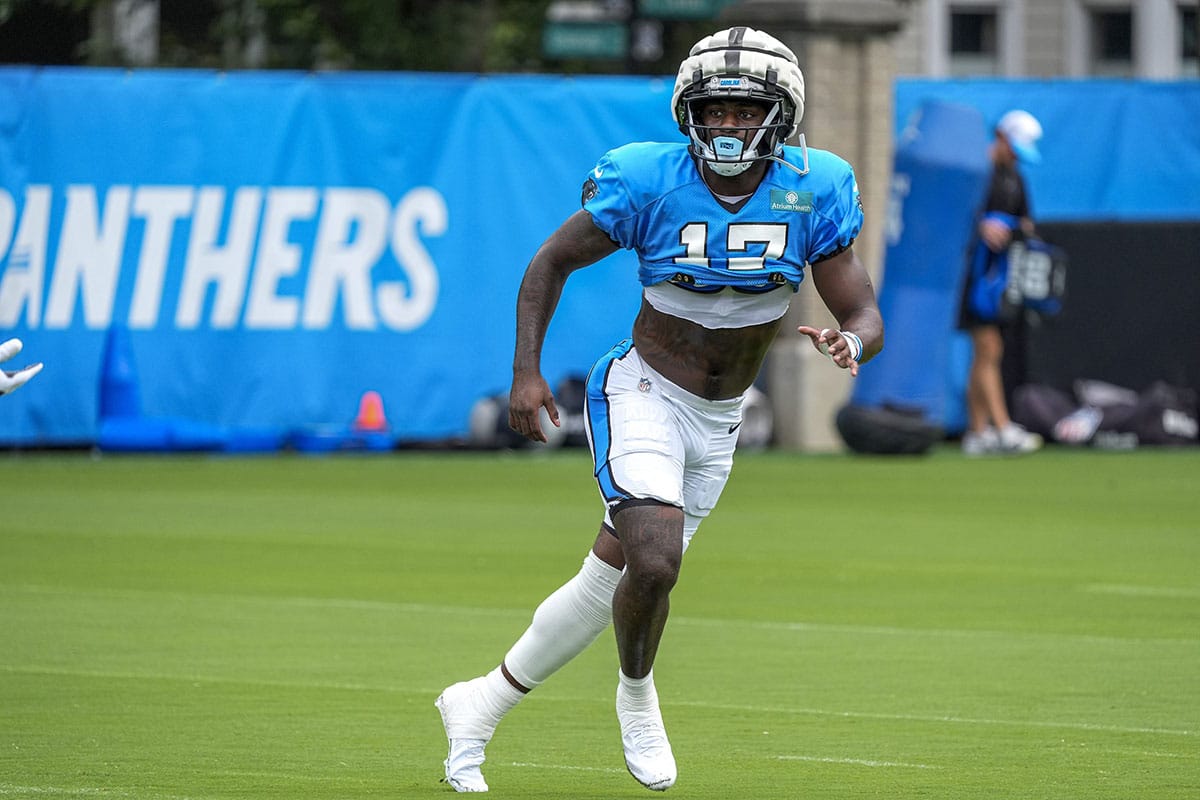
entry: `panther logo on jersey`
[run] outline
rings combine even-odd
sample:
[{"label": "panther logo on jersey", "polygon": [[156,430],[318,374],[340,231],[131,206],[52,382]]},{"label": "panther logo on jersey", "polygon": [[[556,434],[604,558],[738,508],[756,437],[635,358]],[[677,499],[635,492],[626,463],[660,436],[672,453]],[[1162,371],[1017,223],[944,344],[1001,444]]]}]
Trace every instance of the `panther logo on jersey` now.
[{"label": "panther logo on jersey", "polygon": [[582,195],[581,204],[586,204],[598,194],[598,185],[590,175],[583,185],[582,190]]}]

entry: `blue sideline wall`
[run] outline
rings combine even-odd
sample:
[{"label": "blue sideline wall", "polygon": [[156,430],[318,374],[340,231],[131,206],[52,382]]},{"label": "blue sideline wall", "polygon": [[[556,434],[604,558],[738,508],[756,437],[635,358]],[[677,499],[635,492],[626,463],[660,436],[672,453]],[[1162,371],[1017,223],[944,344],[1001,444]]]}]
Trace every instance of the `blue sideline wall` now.
[{"label": "blue sideline wall", "polygon": [[[669,113],[670,82],[658,78],[254,73],[46,69],[0,67],[0,335],[27,341],[21,359],[47,362],[38,379],[0,404],[0,444],[25,446],[88,443],[96,441],[105,340],[113,327],[124,333],[144,414],[194,420],[229,430],[285,430],[349,423],[364,391],[380,392],[394,433],[402,439],[434,439],[465,434],[473,402],[508,386],[517,284],[529,257],[560,221],[578,208],[580,184],[601,153],[626,141],[679,139]],[[1045,120],[1047,168],[1030,179],[1040,214],[1063,221],[1108,218],[1199,220],[1200,87],[1141,83],[949,84],[906,82],[897,86],[897,126],[922,96],[945,90],[989,113],[1020,102]],[[625,334],[639,302],[633,260],[624,253],[573,277],[548,338],[544,369],[551,382],[586,371],[596,354]],[[1120,101],[1100,103],[1116,85]]]},{"label": "blue sideline wall", "polygon": [[[348,424],[364,391],[379,391],[393,432],[400,438],[436,438],[465,433],[473,402],[509,386],[516,289],[527,260],[560,221],[579,207],[581,183],[601,153],[618,142],[678,136],[668,113],[670,85],[642,78],[475,77],[450,75],[233,73],[0,68],[0,333],[26,340],[25,357],[47,363],[42,376],[0,406],[0,442],[26,445],[91,442],[98,432],[98,395],[106,334],[111,325],[126,328],[144,414],[195,420],[237,431]],[[545,370],[551,381],[586,370],[598,351],[623,336],[639,303],[632,259],[618,257],[574,278],[545,350]]]}]

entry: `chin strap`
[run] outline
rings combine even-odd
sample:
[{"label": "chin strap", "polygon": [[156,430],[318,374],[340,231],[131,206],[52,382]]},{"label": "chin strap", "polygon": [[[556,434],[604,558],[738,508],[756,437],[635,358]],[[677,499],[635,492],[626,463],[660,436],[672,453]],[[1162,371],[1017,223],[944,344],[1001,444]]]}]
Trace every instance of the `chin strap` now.
[{"label": "chin strap", "polygon": [[777,162],[791,169],[801,176],[808,174],[809,170],[809,161],[805,139],[803,134],[799,134],[798,139],[798,146],[802,152],[803,169],[797,167],[784,159],[774,155],[767,156],[766,159]]},{"label": "chin strap", "polygon": [[[808,154],[804,135],[799,133],[797,146],[801,149],[803,168],[797,167],[786,160],[775,155],[762,156],[754,160],[768,160],[777,162],[796,172],[800,176],[806,176],[810,171]],[[692,154],[711,169],[715,174],[721,175],[713,167],[713,163],[733,164],[744,163],[747,170],[755,161],[739,162],[716,162],[699,157],[693,149]]]}]

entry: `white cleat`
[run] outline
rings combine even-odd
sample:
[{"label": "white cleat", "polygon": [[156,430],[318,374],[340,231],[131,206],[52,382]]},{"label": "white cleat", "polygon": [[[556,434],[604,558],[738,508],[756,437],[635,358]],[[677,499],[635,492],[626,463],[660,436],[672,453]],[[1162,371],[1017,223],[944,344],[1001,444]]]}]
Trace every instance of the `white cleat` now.
[{"label": "white cleat", "polygon": [[993,427],[989,426],[979,432],[968,430],[963,435],[961,445],[963,454],[972,457],[991,455],[1000,453],[1000,440],[997,432]]},{"label": "white cleat", "polygon": [[675,783],[677,776],[677,768],[657,703],[650,711],[635,711],[625,707],[622,701],[623,693],[619,685],[617,695],[617,713],[620,724],[626,765],[632,776],[646,788],[656,791],[665,791]]},{"label": "white cleat", "polygon": [[487,723],[487,715],[482,712],[478,700],[478,692],[485,678],[477,678],[471,681],[457,683],[445,689],[435,702],[441,715],[449,746],[448,757],[444,760],[445,781],[458,792],[487,792],[489,788],[482,775],[481,766],[485,760],[485,747],[496,725]]},{"label": "white cleat", "polygon": [[999,430],[998,435],[1000,451],[1006,453],[1030,453],[1039,450],[1043,445],[1043,438],[1038,434],[1029,431],[1018,424],[1010,422],[1005,428]]},{"label": "white cleat", "polygon": [[487,792],[489,788],[482,775],[481,766],[485,759],[484,749],[486,744],[485,740],[471,739],[450,740],[449,756],[444,760],[445,780],[456,792]]}]

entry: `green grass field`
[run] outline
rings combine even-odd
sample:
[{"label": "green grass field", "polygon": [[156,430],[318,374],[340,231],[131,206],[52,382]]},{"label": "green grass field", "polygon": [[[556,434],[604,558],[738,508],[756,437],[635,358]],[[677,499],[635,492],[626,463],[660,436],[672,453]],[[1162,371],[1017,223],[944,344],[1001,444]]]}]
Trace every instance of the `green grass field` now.
[{"label": "green grass field", "polygon": [[[304,798],[450,798],[455,793],[439,781],[445,745],[433,699],[446,684],[492,669],[546,594],[575,572],[597,528],[600,507],[582,451],[525,454],[405,453],[388,456],[217,458],[11,454],[0,457],[0,798]],[[668,798],[787,798],[1190,798],[1200,797],[1200,451],[1051,451],[1020,459],[968,460],[949,448],[916,460],[744,453],[721,503],[689,551],[655,674],[681,774]],[[624,770],[613,706],[615,647],[608,634],[511,713],[491,744],[485,771],[495,798],[650,798]]]}]

